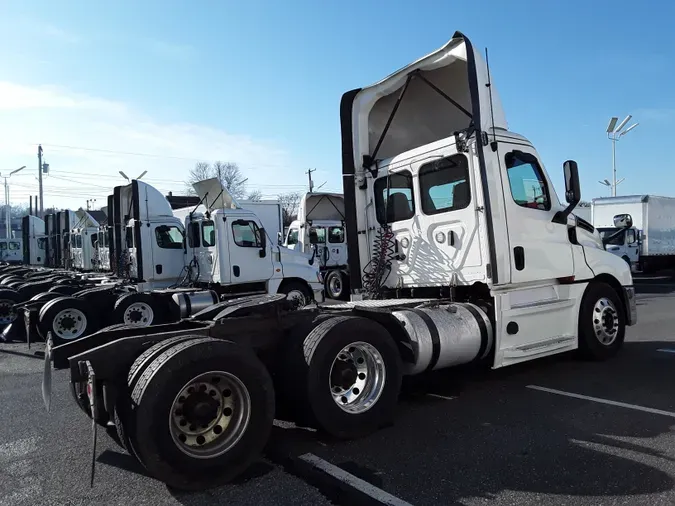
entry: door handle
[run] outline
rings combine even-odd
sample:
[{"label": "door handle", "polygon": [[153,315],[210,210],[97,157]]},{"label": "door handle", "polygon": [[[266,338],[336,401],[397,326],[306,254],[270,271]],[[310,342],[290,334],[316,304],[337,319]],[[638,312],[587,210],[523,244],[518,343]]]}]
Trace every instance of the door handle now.
[{"label": "door handle", "polygon": [[514,247],[514,261],[515,267],[518,271],[522,271],[525,266],[525,261],[524,250],[522,246]]}]

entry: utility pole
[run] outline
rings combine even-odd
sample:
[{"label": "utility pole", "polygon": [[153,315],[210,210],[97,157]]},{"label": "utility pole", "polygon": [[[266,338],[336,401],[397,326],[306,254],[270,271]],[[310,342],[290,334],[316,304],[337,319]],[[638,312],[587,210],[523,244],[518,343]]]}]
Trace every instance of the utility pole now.
[{"label": "utility pole", "polygon": [[314,184],[312,178],[312,172],[314,172],[317,170],[315,169],[307,169],[309,170],[305,173],[308,174],[309,182],[309,192],[312,193],[313,191]]},{"label": "utility pole", "polygon": [[612,117],[606,131],[608,138],[612,143],[612,182],[607,180],[599,181],[603,185],[608,186],[611,190],[611,196],[615,198],[618,185],[626,179],[624,177],[617,181],[616,158],[616,142],[622,137],[637,126],[640,123],[635,123],[624,130],[624,128],[628,122],[632,117],[632,115],[628,115],[617,127],[618,117]]},{"label": "utility pole", "polygon": [[38,216],[44,220],[44,213],[43,190],[43,184],[42,177],[43,165],[42,160],[43,150],[40,144],[38,147],[38,159],[39,165],[38,163],[39,181],[39,212]]}]

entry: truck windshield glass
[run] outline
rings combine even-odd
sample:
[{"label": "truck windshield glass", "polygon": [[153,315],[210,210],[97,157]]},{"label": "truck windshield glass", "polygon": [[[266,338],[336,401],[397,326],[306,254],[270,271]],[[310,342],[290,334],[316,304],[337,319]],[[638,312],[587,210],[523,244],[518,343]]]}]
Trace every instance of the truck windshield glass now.
[{"label": "truck windshield glass", "polygon": [[329,243],[335,244],[344,243],[344,231],[343,227],[329,227],[328,237]]},{"label": "truck windshield glass", "polygon": [[157,244],[160,248],[169,249],[182,249],[183,245],[183,233],[175,226],[160,225],[155,229],[155,233]]},{"label": "truck windshield glass", "polygon": [[204,247],[209,247],[215,245],[215,229],[214,222],[210,220],[202,222],[202,243]]},{"label": "truck windshield glass", "polygon": [[471,198],[469,183],[468,163],[466,157],[462,155],[453,155],[453,156],[437,160],[422,165],[419,172],[421,206],[424,213],[428,215],[463,209],[469,206]]},{"label": "truck windshield glass", "polygon": [[247,220],[238,220],[232,223],[232,228],[234,241],[237,246],[244,247],[255,247],[259,248],[262,246],[262,242],[260,238],[260,230],[255,222]]},{"label": "truck windshield glass", "polygon": [[[598,231],[602,239],[611,235],[615,233],[620,229],[617,228],[599,228]],[[618,235],[605,244],[614,245],[619,245],[619,246],[624,244],[625,232]]]},{"label": "truck windshield glass", "polygon": [[309,231],[309,238],[311,244],[325,244],[326,240],[326,232],[325,228],[321,227],[311,227]]},{"label": "truck windshield glass", "polygon": [[506,167],[511,190],[512,196],[517,205],[528,208],[548,211],[552,208],[547,185],[541,168],[533,155],[519,152],[511,152],[506,155]]},{"label": "truck windshield glass", "polygon": [[397,222],[413,218],[415,209],[413,195],[412,175],[408,170],[375,180],[374,189],[377,221],[381,224]]}]

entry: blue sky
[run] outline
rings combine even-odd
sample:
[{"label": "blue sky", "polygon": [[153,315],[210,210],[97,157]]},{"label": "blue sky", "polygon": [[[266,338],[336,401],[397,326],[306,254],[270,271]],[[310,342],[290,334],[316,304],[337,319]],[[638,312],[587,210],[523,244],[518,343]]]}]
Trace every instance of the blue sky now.
[{"label": "blue sky", "polygon": [[[237,161],[249,178],[249,190],[260,189],[267,196],[304,187],[307,167],[317,168],[314,178],[327,189],[341,191],[339,101],[343,92],[374,82],[445,43],[457,29],[466,33],[477,47],[489,47],[491,70],[511,129],[528,137],[537,147],[562,196],[561,164],[570,157],[579,161],[584,199],[609,194],[597,179],[611,178],[611,145],[604,132],[610,117],[630,114],[641,124],[617,144],[618,176],[626,178],[618,193],[652,193],[675,196],[672,155],[668,151],[675,125],[675,43],[672,38],[675,4],[659,1],[480,1],[366,1],[314,2],[228,1],[58,2],[25,0],[21,2],[0,1],[0,134],[0,174],[24,164],[30,167],[12,179],[12,201],[26,201],[35,191],[36,160],[34,143],[42,142],[52,171],[45,186],[46,201],[77,208],[90,195],[101,201],[113,185],[123,183],[116,170],[134,175],[148,169],[147,180],[165,190],[182,191],[186,174],[197,159]],[[151,158],[59,147],[68,146],[157,155]]]}]

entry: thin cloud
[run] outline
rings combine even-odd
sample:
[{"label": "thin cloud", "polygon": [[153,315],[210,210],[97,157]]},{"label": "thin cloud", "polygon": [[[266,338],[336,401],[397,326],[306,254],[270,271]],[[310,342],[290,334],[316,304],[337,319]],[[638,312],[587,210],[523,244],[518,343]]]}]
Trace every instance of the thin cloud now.
[{"label": "thin cloud", "polygon": [[[124,183],[117,171],[122,170],[131,176],[147,170],[146,180],[164,192],[182,193],[190,170],[197,161],[221,161],[238,163],[248,180],[248,190],[260,189],[268,196],[289,191],[291,184],[301,188],[305,181],[303,171],[294,165],[291,155],[284,147],[270,140],[230,133],[225,130],[188,122],[164,123],[123,103],[74,93],[55,87],[34,87],[0,81],[0,110],[4,120],[0,124],[0,167],[37,166],[36,145],[42,142],[46,160],[50,165],[50,175],[46,177],[45,188],[46,203],[77,208],[89,198],[105,199],[115,185]],[[37,191],[36,170],[26,170],[12,182],[12,202],[25,201]]]},{"label": "thin cloud", "polygon": [[64,29],[49,23],[43,22],[34,22],[31,26],[34,31],[50,39],[71,44],[77,44],[81,42],[81,37]]}]

